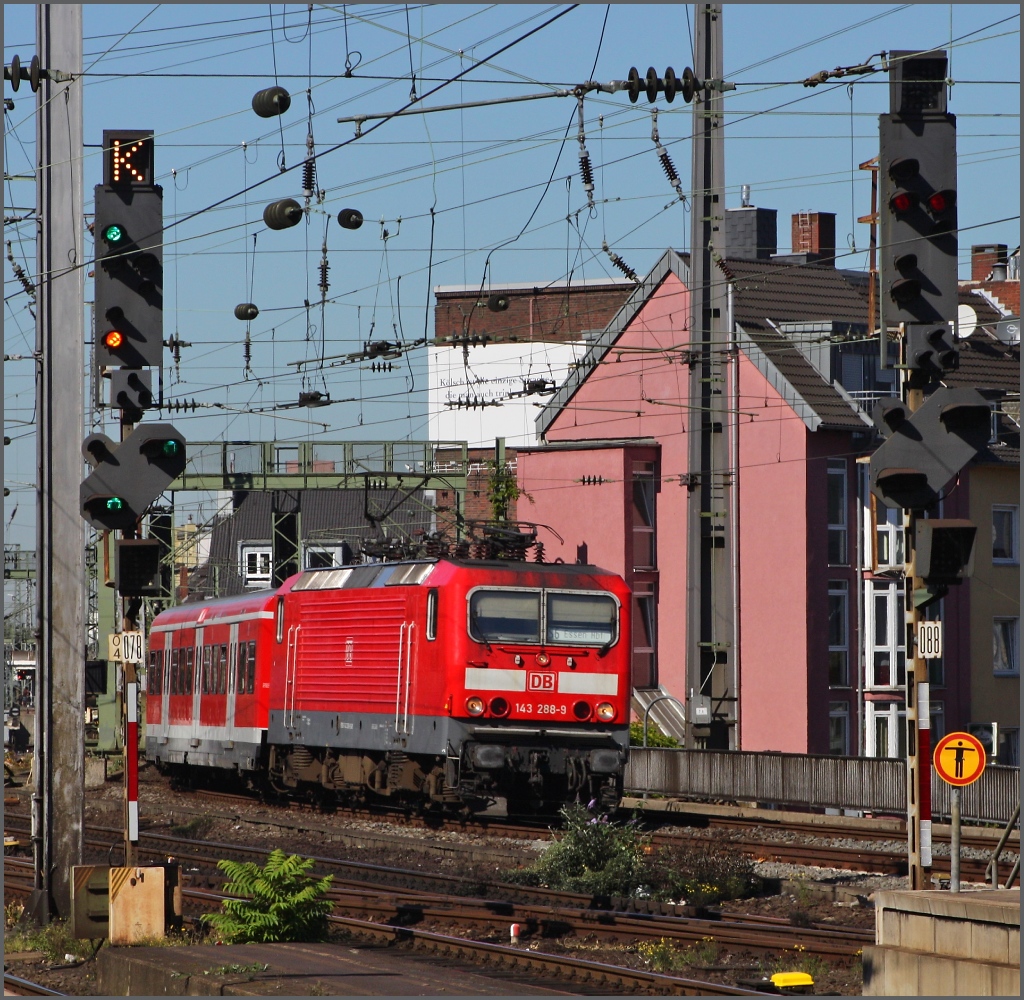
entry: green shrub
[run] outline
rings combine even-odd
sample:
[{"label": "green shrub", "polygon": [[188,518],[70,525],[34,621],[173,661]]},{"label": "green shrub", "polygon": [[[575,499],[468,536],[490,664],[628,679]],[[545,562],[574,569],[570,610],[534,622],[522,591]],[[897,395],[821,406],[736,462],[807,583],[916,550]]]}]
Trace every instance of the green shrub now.
[{"label": "green shrub", "polygon": [[327,919],[333,905],[324,896],[333,880],[332,874],[318,879],[308,874],[315,861],[274,849],[262,867],[252,862],[218,861],[218,867],[230,878],[223,890],[243,898],[223,900],[222,912],[204,916],[203,920],[211,925],[219,937],[227,943],[309,941],[320,940],[326,935]]},{"label": "green shrub", "polygon": [[694,905],[705,905],[722,900],[741,897],[749,891],[753,876],[753,862],[729,844],[702,838],[691,838],[674,843],[662,844],[647,857],[646,877],[654,897],[663,900],[685,901]]},{"label": "green shrub", "polygon": [[511,881],[546,886],[554,889],[600,895],[633,895],[644,885],[644,851],[647,841],[634,821],[622,824],[610,822],[606,816],[594,816],[583,806],[576,804],[562,808],[563,832],[530,867],[506,873],[505,877]]},{"label": "green shrub", "polygon": [[[648,719],[647,728],[647,746],[659,748],[679,748],[680,744],[675,738],[664,733],[653,720]],[[630,745],[635,746],[643,746],[643,722],[634,720],[630,725]]]}]

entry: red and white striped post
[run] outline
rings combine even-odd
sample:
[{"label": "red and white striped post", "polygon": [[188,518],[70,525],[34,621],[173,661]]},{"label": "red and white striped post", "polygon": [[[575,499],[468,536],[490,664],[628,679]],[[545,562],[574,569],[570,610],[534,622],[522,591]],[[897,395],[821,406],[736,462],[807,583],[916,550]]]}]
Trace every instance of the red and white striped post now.
[{"label": "red and white striped post", "polygon": [[126,721],[124,746],[125,774],[125,868],[135,864],[139,835],[138,788],[138,760],[139,726],[138,714],[139,686],[137,681],[132,680],[125,683],[125,717]]},{"label": "red and white striped post", "polygon": [[932,865],[931,771],[930,722],[930,686],[927,681],[917,683],[918,744],[918,765],[920,816],[920,855],[922,868],[930,869]]}]

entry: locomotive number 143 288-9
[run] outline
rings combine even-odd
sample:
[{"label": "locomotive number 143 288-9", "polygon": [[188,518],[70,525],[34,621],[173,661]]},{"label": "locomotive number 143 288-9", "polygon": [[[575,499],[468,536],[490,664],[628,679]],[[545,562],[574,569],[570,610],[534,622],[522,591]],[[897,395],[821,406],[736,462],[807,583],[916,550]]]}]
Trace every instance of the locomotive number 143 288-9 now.
[{"label": "locomotive number 143 288-9", "polygon": [[566,705],[545,704],[523,703],[517,702],[515,706],[515,710],[520,713],[534,713],[542,715],[567,715],[567,709]]}]

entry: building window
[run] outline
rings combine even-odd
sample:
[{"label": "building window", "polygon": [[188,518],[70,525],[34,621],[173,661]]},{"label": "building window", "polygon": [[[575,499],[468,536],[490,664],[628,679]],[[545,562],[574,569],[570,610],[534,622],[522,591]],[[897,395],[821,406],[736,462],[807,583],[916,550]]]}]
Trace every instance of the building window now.
[{"label": "building window", "polygon": [[891,702],[887,703],[869,702],[866,706],[866,723],[867,755],[875,757],[906,758],[906,716],[905,711],[900,703]]},{"label": "building window", "polygon": [[827,501],[828,535],[827,557],[829,565],[847,565],[847,470],[845,461],[829,460],[827,470]]},{"label": "building window", "polygon": [[1009,766],[1020,767],[1019,749],[1019,728],[1015,727],[1000,730],[999,763]]},{"label": "building window", "polygon": [[901,509],[887,508],[872,495],[872,510],[874,525],[874,571],[879,572],[890,572],[903,569],[905,560],[904,549],[903,514]]},{"label": "building window", "polygon": [[1019,676],[1019,618],[1015,617],[993,618],[993,671],[996,676]]},{"label": "building window", "polygon": [[830,686],[844,687],[849,685],[848,652],[848,585],[846,581],[828,581],[828,631],[829,653],[828,665]]},{"label": "building window", "polygon": [[347,546],[342,543],[328,544],[305,545],[304,550],[304,565],[306,569],[341,568],[346,562],[346,550]]},{"label": "building window", "polygon": [[653,688],[658,686],[656,656],[656,599],[652,592],[634,594],[632,670],[632,687],[637,688]]},{"label": "building window", "polygon": [[887,688],[902,686],[905,682],[905,659],[902,591],[895,582],[883,581],[873,581],[866,604],[868,687]]},{"label": "building window", "polygon": [[845,702],[830,702],[829,717],[829,755],[849,756],[849,704]]},{"label": "building window", "polygon": [[657,567],[655,530],[656,518],[656,484],[654,478],[653,463],[634,463],[633,480],[632,526],[633,546],[633,568],[637,570],[653,570]]},{"label": "building window", "polygon": [[240,567],[239,572],[245,587],[255,588],[268,587],[271,582],[272,556],[272,547],[266,544],[260,545],[249,545],[240,546]]},{"label": "building window", "polygon": [[994,506],[992,512],[992,555],[993,563],[1010,564],[1015,564],[1019,562],[1019,508],[1015,506]]}]

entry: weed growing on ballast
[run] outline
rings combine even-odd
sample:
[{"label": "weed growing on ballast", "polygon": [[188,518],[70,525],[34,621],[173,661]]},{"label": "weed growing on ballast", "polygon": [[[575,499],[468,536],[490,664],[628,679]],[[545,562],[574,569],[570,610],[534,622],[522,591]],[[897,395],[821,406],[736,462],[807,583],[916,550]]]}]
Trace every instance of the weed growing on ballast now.
[{"label": "weed growing on ballast", "polygon": [[217,865],[229,877],[223,891],[242,898],[223,900],[220,913],[204,915],[203,920],[211,926],[219,938],[227,943],[316,941],[324,938],[327,930],[327,918],[332,908],[331,902],[324,897],[334,879],[332,875],[317,878],[308,874],[314,863],[314,859],[306,859],[275,849],[269,856],[265,865],[223,859]]}]

